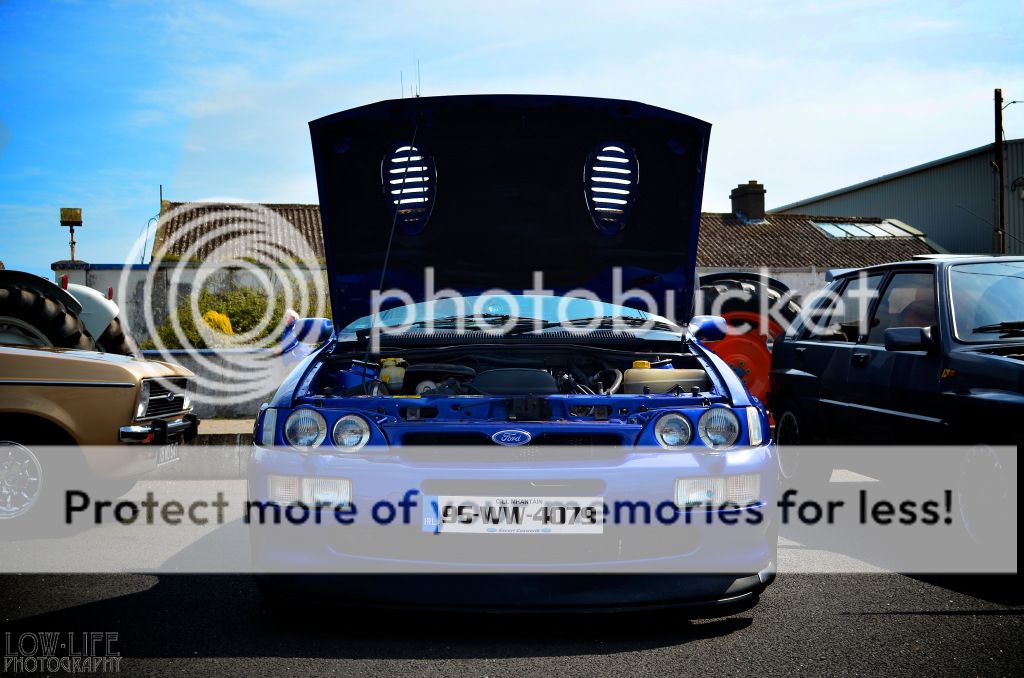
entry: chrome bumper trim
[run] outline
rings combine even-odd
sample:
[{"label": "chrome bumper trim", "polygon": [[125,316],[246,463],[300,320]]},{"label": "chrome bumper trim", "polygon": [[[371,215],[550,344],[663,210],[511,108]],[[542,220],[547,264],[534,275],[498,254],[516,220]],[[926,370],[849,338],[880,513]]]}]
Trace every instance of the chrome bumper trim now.
[{"label": "chrome bumper trim", "polygon": [[184,442],[190,442],[198,434],[199,418],[192,414],[187,414],[181,419],[172,421],[156,420],[141,424],[125,426],[119,429],[119,439],[122,443],[135,444],[164,444],[179,436],[184,436]]}]

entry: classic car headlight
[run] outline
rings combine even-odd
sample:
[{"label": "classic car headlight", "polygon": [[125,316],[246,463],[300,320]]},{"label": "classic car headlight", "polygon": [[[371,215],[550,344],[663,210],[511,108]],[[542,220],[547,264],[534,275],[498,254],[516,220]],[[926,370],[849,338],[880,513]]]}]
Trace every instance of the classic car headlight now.
[{"label": "classic car headlight", "polygon": [[325,419],[315,410],[306,408],[296,410],[289,415],[285,422],[284,431],[284,436],[287,443],[292,446],[301,449],[313,448],[323,443],[327,434],[327,427]]},{"label": "classic car headlight", "polygon": [[147,408],[150,395],[150,381],[144,380],[141,385],[136,413],[136,419],[140,419],[145,415]]},{"label": "classic car headlight", "polygon": [[364,446],[369,440],[371,433],[369,425],[362,417],[350,414],[342,417],[336,422],[332,430],[332,438],[336,446],[345,451],[354,451]]},{"label": "classic car headlight", "polygon": [[676,449],[684,447],[691,442],[693,434],[692,426],[685,416],[675,413],[670,413],[662,416],[656,421],[654,428],[655,437],[661,446],[668,449]]},{"label": "classic car headlight", "polygon": [[735,444],[740,434],[740,423],[738,417],[731,409],[724,407],[713,407],[703,414],[698,423],[698,433],[706,445],[715,449],[722,449],[730,447]]}]

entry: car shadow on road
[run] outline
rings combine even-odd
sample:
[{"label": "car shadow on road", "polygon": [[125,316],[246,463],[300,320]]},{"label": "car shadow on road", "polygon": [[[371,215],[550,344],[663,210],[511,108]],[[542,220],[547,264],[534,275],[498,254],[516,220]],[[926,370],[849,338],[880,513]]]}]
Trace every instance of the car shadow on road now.
[{"label": "car shadow on road", "polygon": [[[216,657],[410,658],[504,658],[622,653],[672,646],[734,633],[750,627],[753,619],[741,611],[723,618],[698,621],[672,611],[601,614],[492,615],[443,613],[361,611],[343,608],[292,607],[284,610],[266,605],[250,575],[161,575],[148,590],[6,622],[0,631],[13,634],[46,630],[65,632],[117,631],[119,652],[126,658]],[[32,589],[34,576],[17,577],[14,586]],[[94,575],[72,575],[88,587]]]}]

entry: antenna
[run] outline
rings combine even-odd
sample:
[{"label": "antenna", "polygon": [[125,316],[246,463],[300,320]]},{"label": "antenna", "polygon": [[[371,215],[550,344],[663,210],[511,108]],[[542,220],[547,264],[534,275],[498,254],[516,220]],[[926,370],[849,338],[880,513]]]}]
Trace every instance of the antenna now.
[{"label": "antenna", "polygon": [[421,95],[421,86],[420,65],[420,61],[417,57],[417,77],[416,96],[418,99]]},{"label": "antenna", "polygon": [[401,98],[405,98],[404,79],[404,75],[402,71],[400,69],[400,82],[401,94]]}]

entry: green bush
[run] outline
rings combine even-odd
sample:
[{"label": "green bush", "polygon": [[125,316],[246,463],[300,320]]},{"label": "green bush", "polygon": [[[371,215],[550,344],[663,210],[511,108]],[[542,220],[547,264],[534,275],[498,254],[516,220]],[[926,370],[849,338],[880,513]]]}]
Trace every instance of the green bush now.
[{"label": "green bush", "polygon": [[[250,287],[240,287],[221,292],[200,291],[198,301],[200,315],[205,317],[212,311],[226,316],[235,335],[245,334],[257,327],[266,314],[270,313],[271,321],[247,345],[255,347],[272,347],[279,339],[282,329],[282,320],[285,310],[285,295],[280,292],[270,299],[262,290]],[[164,348],[211,348],[195,323],[191,307],[191,299],[186,298],[181,303],[175,313],[187,342],[182,342],[175,330],[170,318],[156,329]],[[153,339],[148,339],[139,344],[142,349],[157,347]],[[329,303],[325,315],[330,316]],[[207,337],[212,333],[205,331]]]}]

